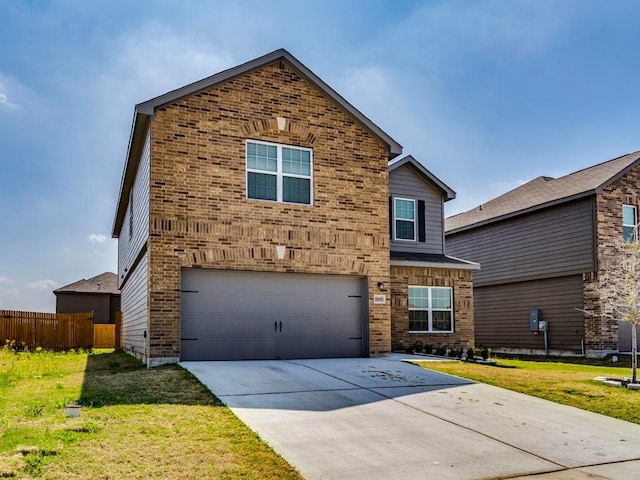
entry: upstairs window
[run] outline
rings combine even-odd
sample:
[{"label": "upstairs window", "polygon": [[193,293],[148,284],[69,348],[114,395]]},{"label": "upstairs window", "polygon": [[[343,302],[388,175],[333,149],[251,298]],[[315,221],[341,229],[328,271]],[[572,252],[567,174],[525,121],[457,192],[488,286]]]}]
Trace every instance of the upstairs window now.
[{"label": "upstairs window", "polygon": [[310,205],[312,201],[312,149],[255,141],[247,141],[246,148],[247,188],[247,198]]},{"label": "upstairs window", "polygon": [[398,198],[394,198],[394,240],[415,241],[416,237],[416,217],[415,200],[411,199]]},{"label": "upstairs window", "polygon": [[623,238],[624,242],[630,242],[635,241],[638,237],[638,230],[637,207],[629,205],[623,205],[622,209],[623,229]]},{"label": "upstairs window", "polygon": [[409,330],[413,333],[436,333],[440,332],[447,333],[454,332],[453,315],[452,288],[448,287],[409,286],[408,291],[409,313]]}]

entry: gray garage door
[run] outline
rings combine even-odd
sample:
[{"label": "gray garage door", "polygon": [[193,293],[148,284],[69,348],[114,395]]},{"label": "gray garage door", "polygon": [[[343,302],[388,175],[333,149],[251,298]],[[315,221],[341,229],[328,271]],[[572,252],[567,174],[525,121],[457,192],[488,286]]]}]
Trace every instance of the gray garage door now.
[{"label": "gray garage door", "polygon": [[338,275],[316,275],[194,269],[182,269],[181,316],[181,360],[224,360],[346,357],[358,357],[367,354],[366,324],[367,308],[364,278]]}]

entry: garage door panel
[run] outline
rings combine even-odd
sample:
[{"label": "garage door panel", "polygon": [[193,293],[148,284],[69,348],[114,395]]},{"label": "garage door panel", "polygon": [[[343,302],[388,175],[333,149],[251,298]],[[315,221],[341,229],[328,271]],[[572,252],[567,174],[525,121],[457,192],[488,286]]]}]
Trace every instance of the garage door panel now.
[{"label": "garage door panel", "polygon": [[[189,342],[183,340],[182,344],[183,350],[187,350],[183,360],[196,361],[231,359],[240,360],[263,360],[275,358],[276,350],[276,339],[237,337],[230,337],[226,338],[214,337],[204,337],[196,341]],[[212,359],[212,352],[215,352],[215,357]]]},{"label": "garage door panel", "polygon": [[365,280],[360,277],[328,275],[315,275],[211,270],[201,269],[184,269],[182,281],[182,360],[340,357],[338,356],[360,356],[365,353],[366,311]]}]

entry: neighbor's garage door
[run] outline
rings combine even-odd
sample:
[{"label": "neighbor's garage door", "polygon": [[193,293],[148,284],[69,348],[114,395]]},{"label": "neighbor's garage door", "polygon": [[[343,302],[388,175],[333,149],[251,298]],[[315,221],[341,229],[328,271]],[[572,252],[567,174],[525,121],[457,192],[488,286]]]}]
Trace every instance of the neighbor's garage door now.
[{"label": "neighbor's garage door", "polygon": [[181,316],[181,360],[221,360],[340,357],[356,357],[366,355],[366,295],[364,278],[338,275],[316,275],[213,270],[209,269],[182,269]]}]

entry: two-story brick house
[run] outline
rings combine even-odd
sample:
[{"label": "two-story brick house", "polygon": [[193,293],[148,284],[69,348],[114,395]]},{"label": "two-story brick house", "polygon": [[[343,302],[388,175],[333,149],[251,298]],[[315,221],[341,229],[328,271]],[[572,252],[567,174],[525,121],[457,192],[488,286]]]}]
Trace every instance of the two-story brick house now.
[{"label": "two-story brick house", "polygon": [[[618,260],[624,240],[637,237],[638,211],[640,196],[640,152],[635,152],[558,178],[540,177],[466,212],[447,218],[446,223],[447,252],[481,263],[483,268],[474,278],[475,331],[477,344],[511,352],[532,353],[583,354],[596,357],[630,349],[630,325],[606,318],[602,311],[599,282],[604,271]],[[530,318],[532,308],[539,320],[548,322],[547,345],[545,349],[543,332],[532,332]]]},{"label": "two-story brick house", "polygon": [[[112,233],[118,240],[119,283],[122,293],[122,345],[125,350],[145,360],[149,366],[185,360],[336,357],[384,354],[392,349],[391,302],[386,286],[397,284],[390,263],[388,200],[390,195],[388,162],[402,152],[402,147],[285,50],[280,50],[137,105]],[[466,328],[466,343],[473,342]]]}]

